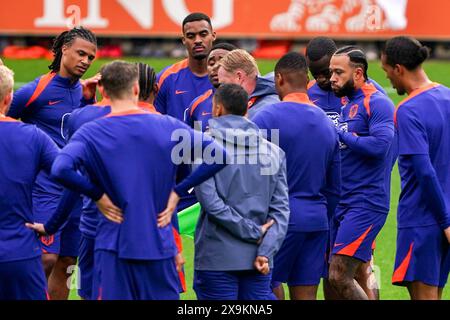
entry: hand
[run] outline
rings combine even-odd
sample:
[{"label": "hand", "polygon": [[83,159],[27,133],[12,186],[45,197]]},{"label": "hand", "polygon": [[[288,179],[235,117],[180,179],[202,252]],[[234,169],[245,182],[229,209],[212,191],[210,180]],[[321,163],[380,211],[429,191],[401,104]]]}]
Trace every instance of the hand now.
[{"label": "hand", "polygon": [[446,227],[448,228],[444,229],[444,233],[447,239],[447,240],[449,243],[450,245],[450,227]]},{"label": "hand", "polygon": [[102,194],[104,195],[97,201],[96,200],[96,204],[98,208],[107,219],[111,221],[119,224],[123,222],[123,215],[122,210],[113,204],[113,203],[106,194]]},{"label": "hand", "polygon": [[45,229],[43,224],[37,223],[25,223],[26,227],[30,229],[35,231],[36,232],[41,236],[46,236],[48,235]]},{"label": "hand", "polygon": [[263,225],[261,227],[261,231],[262,233],[260,238],[257,243],[259,245],[262,241],[264,237],[268,230],[275,222],[273,219],[271,219]]},{"label": "hand", "polygon": [[261,227],[262,232],[262,236],[264,236],[268,230],[275,222],[275,220],[271,219],[263,225]]},{"label": "hand", "polygon": [[172,216],[177,206],[180,199],[180,198],[175,191],[172,191],[170,195],[168,200],[166,209],[158,215],[158,221],[157,219],[158,227],[162,228],[168,225],[171,221]]},{"label": "hand", "polygon": [[183,268],[183,266],[185,263],[184,257],[183,256],[181,252],[175,256],[175,260],[176,268],[177,272],[182,272]]},{"label": "hand", "polygon": [[267,275],[270,271],[269,262],[267,257],[263,256],[257,256],[254,262],[254,265],[257,270],[264,275]]},{"label": "hand", "polygon": [[98,72],[95,76],[88,79],[82,80],[80,81],[82,86],[83,97],[87,100],[93,99],[95,97],[96,91],[96,87],[98,83],[98,82],[101,78],[101,76]]}]

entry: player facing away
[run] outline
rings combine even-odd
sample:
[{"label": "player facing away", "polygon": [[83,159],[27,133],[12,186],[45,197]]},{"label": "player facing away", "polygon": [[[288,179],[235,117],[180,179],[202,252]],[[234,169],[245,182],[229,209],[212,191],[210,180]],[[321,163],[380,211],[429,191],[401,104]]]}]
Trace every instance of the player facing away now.
[{"label": "player facing away", "polygon": [[25,223],[34,221],[32,202],[32,190],[36,177],[41,169],[50,172],[51,165],[58,152],[57,146],[45,133],[33,125],[23,123],[6,116],[12,99],[14,80],[12,71],[4,66],[0,66],[0,181],[0,300],[43,300],[48,299],[46,279],[41,261],[41,247],[38,237],[33,231],[26,228]]},{"label": "player facing away", "polygon": [[180,120],[184,120],[184,112],[193,100],[208,90],[212,88],[207,72],[207,58],[214,42],[216,38],[216,34],[213,30],[210,18],[206,15],[202,13],[192,13],[183,19],[182,28],[182,41],[187,51],[188,56],[187,59],[181,61],[162,70],[157,77],[159,90],[155,102],[155,106],[158,111],[163,114],[167,114]]},{"label": "player facing away", "polygon": [[[96,299],[99,293],[95,291],[96,287],[93,282],[95,270],[94,271],[95,259],[94,251],[95,245],[95,238],[98,220],[99,211],[94,201],[85,195],[83,198],[83,206],[80,221],[81,238],[79,252],[78,262],[80,285],[78,291],[78,295],[85,300]],[[104,89],[99,79],[97,88],[103,98],[100,102],[77,109],[70,116],[67,122],[69,139],[83,124],[108,115],[111,111],[110,100],[104,97]],[[157,91],[156,74],[153,68],[146,64],[142,63],[137,63],[139,75],[139,97],[138,106],[142,109],[151,112],[157,112],[152,104]],[[78,193],[69,190],[64,192],[63,197],[58,206],[56,213],[47,221],[45,225],[36,223],[28,226],[43,235],[53,235],[67,220],[74,204],[73,199]]]},{"label": "player facing away", "polygon": [[368,296],[354,279],[358,268],[371,259],[373,242],[385,223],[389,210],[390,182],[391,172],[395,155],[395,147],[393,143],[395,136],[393,119],[394,107],[392,102],[372,84],[368,82],[368,65],[366,57],[362,50],[356,47],[350,46],[337,50],[331,59],[330,64],[332,89],[338,97],[345,97],[349,100],[342,110],[338,132],[341,144],[341,198],[332,221],[331,244],[331,257],[329,273],[329,280],[331,285],[337,292],[339,299],[368,299]]},{"label": "player facing away", "polygon": [[196,229],[195,240],[195,262],[194,289],[199,300],[266,300],[274,298],[270,286],[274,255],[280,247],[286,234],[289,215],[288,188],[286,178],[286,162],[284,152],[277,146],[267,141],[254,123],[246,119],[248,96],[243,88],[235,84],[223,84],[217,90],[213,99],[213,112],[214,118],[210,120],[210,135],[230,151],[231,163],[212,178],[194,188],[202,209]]},{"label": "player facing away", "polygon": [[[333,190],[332,194],[340,194],[340,158],[338,138],[333,124],[322,110],[313,104],[307,96],[308,70],[305,56],[292,52],[283,56],[275,65],[275,86],[282,102],[268,106],[256,114],[253,120],[259,128],[269,130],[278,129],[279,146],[286,153],[287,171],[287,180],[289,188],[290,217],[287,235],[281,248],[274,259],[273,280],[273,287],[282,289],[278,282],[288,283],[291,300],[315,300],[319,283],[327,268],[326,251],[329,240],[329,225],[327,211],[327,202],[336,203],[336,198],[329,202],[323,189]],[[283,298],[278,289],[274,289],[278,297]]]},{"label": "player facing away", "polygon": [[[308,83],[308,95],[311,101],[325,111],[328,117],[332,120],[337,128],[339,125],[339,119],[342,107],[346,104],[346,97],[337,97],[334,93],[331,86],[330,59],[337,50],[334,40],[328,37],[318,37],[311,40],[308,44],[306,50],[306,56],[309,68],[314,80]],[[379,291],[375,276],[372,269],[374,261],[372,253],[372,259],[360,267],[356,273],[355,278],[361,287],[369,297],[369,299],[375,300],[379,299]],[[330,300],[336,299],[337,295],[329,284],[328,277],[328,272],[326,272],[324,278],[324,283],[323,287],[324,291],[325,299]],[[328,214],[330,221],[334,215],[335,206],[329,204],[329,210]],[[369,78],[368,82],[373,83],[379,91],[385,93],[384,89],[375,81]],[[327,199],[338,196],[331,190],[324,190],[325,194],[331,196]],[[331,248],[327,248],[328,256]],[[372,249],[375,250],[375,241]]]},{"label": "player facing away", "polygon": [[207,65],[208,77],[213,87],[198,97],[194,99],[187,109],[185,110],[184,117],[184,122],[194,129],[205,132],[209,127],[208,120],[212,118],[212,101],[215,90],[219,87],[219,84],[217,72],[219,65],[219,61],[230,51],[237,49],[234,45],[227,43],[218,43],[213,46],[207,58]]},{"label": "player facing away", "polygon": [[[95,274],[100,299],[178,299],[180,286],[174,258],[178,255],[171,223],[171,218],[179,199],[178,194],[182,193],[207,179],[225,166],[225,162],[209,164],[204,163],[181,183],[175,186],[177,150],[181,149],[182,156],[187,157],[194,153],[192,149],[199,144],[203,152],[205,148],[216,150],[219,155],[226,156],[224,149],[211,140],[204,140],[202,134],[194,131],[182,122],[169,116],[143,110],[138,105],[139,88],[137,65],[116,60],[103,67],[101,72],[105,95],[111,102],[111,113],[106,117],[89,122],[81,127],[57,157],[52,168],[52,174],[67,187],[91,197],[96,202],[103,214],[97,227],[95,249],[97,270]],[[77,173],[79,165],[86,169],[89,179]]]},{"label": "player facing away", "polygon": [[407,37],[397,37],[387,41],[382,54],[382,66],[388,78],[399,95],[409,95],[397,107],[395,117],[399,143],[399,167],[402,188],[399,201],[397,216],[398,226],[395,270],[392,279],[393,284],[407,286],[411,299],[440,299],[449,274],[450,264],[450,145],[450,88],[431,81],[421,66],[429,55],[428,49],[415,39]]},{"label": "player facing away", "polygon": [[249,119],[252,119],[254,115],[268,105],[279,102],[279,99],[274,86],[273,76],[270,74],[263,77],[259,76],[259,70],[255,60],[246,50],[238,49],[227,54],[219,63],[218,75],[219,83],[231,83],[241,85],[249,95],[248,110],[248,115]]},{"label": "player facing away", "polygon": [[[89,68],[95,57],[97,48],[95,35],[90,31],[81,27],[62,32],[54,41],[53,46],[54,59],[49,67],[51,71],[19,89],[15,95],[8,115],[14,118],[20,118],[23,122],[33,124],[49,135],[60,149],[66,144],[66,120],[72,111],[94,101],[97,78],[88,79],[81,83],[80,79]],[[49,294],[52,299],[67,299],[69,290],[66,284],[69,276],[68,268],[76,264],[80,239],[79,222],[81,211],[81,200],[76,208],[78,214],[74,214],[62,230],[52,237],[41,237],[43,253],[42,258],[49,284]],[[36,221],[44,223],[56,209],[62,193],[62,187],[50,179],[46,172],[42,171],[39,175],[33,190],[33,210],[35,214]]]}]

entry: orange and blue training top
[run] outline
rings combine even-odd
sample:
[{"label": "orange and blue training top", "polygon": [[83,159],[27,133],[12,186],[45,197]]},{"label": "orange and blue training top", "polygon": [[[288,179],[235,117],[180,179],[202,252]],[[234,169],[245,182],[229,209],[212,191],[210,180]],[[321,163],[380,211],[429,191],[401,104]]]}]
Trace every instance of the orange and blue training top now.
[{"label": "orange and blue training top", "polygon": [[0,168],[0,262],[14,261],[34,258],[41,255],[41,246],[36,233],[25,226],[26,221],[32,224],[35,220],[32,207],[32,189],[39,171],[43,169],[50,172],[52,163],[58,152],[57,146],[44,132],[32,125],[22,123],[14,119],[0,115],[0,153],[1,157]]},{"label": "orange and blue training top", "polygon": [[338,139],[335,128],[324,112],[312,103],[304,93],[293,93],[284,97],[283,101],[266,107],[258,112],[252,120],[261,129],[265,129],[269,140],[276,144],[279,142],[279,147],[286,153],[287,179],[289,190],[289,202],[291,213],[289,221],[288,231],[307,232],[324,231],[329,229],[327,211],[327,198],[323,191],[327,189],[339,195],[340,179],[340,169],[339,164],[340,160]]},{"label": "orange and blue training top", "polygon": [[432,168],[442,191],[446,207],[450,208],[450,96],[450,89],[437,83],[432,83],[424,87],[413,91],[397,108],[395,115],[399,144],[399,162],[398,162],[402,188],[398,208],[398,227],[418,227],[434,225],[439,223],[445,227],[450,224],[450,212],[437,212],[424,199],[428,198],[430,190],[424,189],[421,185],[418,175],[410,158],[416,156],[425,156],[431,163]]},{"label": "orange and blue training top", "polygon": [[193,100],[208,90],[213,88],[207,75],[202,77],[194,75],[188,66],[188,60],[186,59],[162,70],[157,77],[159,90],[154,103],[156,110],[163,114],[167,114],[182,121],[184,120],[184,113]]},{"label": "orange and blue training top", "polygon": [[338,130],[341,143],[341,165],[342,191],[339,205],[346,207],[363,208],[385,213],[389,212],[390,179],[392,167],[395,161],[396,153],[394,126],[394,106],[391,100],[371,83],[366,83],[363,87],[355,91],[348,98],[347,104],[343,107]]},{"label": "orange and blue training top", "polygon": [[195,99],[185,111],[184,122],[190,126],[190,127],[200,131],[205,132],[209,127],[208,121],[212,118],[212,110],[213,98],[215,90],[214,89],[210,89]]},{"label": "orange and blue training top", "polygon": [[62,77],[56,73],[50,72],[21,87],[15,94],[8,114],[11,118],[20,119],[26,123],[34,124],[50,136],[55,143],[61,148],[66,144],[67,132],[66,122],[72,111],[87,104],[93,103],[93,101],[84,101],[82,93],[82,87],[79,81],[72,82],[71,79]]}]

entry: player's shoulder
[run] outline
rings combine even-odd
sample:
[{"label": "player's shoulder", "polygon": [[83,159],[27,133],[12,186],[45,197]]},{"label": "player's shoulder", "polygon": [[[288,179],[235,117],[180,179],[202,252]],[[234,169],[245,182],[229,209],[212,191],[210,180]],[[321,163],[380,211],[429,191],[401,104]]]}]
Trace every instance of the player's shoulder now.
[{"label": "player's shoulder", "polygon": [[158,75],[158,84],[160,87],[167,81],[173,78],[177,75],[184,70],[188,69],[188,61],[189,60],[185,59],[183,60],[178,62],[163,69]]},{"label": "player's shoulder", "polygon": [[414,108],[422,106],[423,102],[431,98],[436,95],[441,95],[450,94],[448,88],[437,83],[431,83],[426,86],[422,88],[415,90],[399,103],[397,108],[398,110],[402,109],[406,106],[409,108]]}]

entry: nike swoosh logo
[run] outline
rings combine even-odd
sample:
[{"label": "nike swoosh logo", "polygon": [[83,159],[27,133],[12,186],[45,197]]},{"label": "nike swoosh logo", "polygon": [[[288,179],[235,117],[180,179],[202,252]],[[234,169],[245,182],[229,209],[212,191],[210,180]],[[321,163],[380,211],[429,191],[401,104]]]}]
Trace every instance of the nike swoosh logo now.
[{"label": "nike swoosh logo", "polygon": [[202,116],[211,115],[210,111],[209,113],[207,112],[202,112],[201,116],[202,114]]},{"label": "nike swoosh logo", "polygon": [[187,92],[189,91],[177,90],[175,92],[176,95],[182,94]]},{"label": "nike swoosh logo", "polygon": [[345,244],[343,243],[335,243],[334,246],[335,247],[341,246]]},{"label": "nike swoosh logo", "polygon": [[57,104],[63,101],[64,100],[59,100],[55,101],[49,101],[48,105],[50,106],[53,105]]},{"label": "nike swoosh logo", "polygon": [[313,100],[312,103],[314,104],[320,99],[315,99],[317,100]]}]

